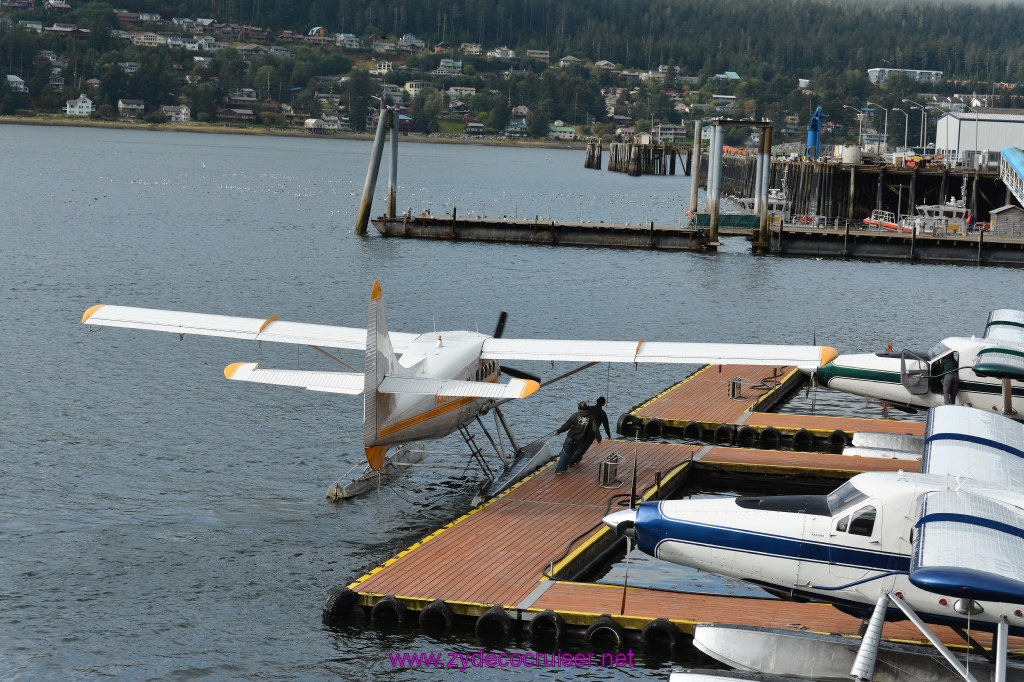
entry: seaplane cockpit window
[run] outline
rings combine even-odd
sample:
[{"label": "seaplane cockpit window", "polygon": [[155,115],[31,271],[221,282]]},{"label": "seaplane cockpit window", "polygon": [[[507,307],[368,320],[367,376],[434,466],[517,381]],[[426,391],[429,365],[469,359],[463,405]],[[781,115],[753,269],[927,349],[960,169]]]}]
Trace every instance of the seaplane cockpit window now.
[{"label": "seaplane cockpit window", "polygon": [[925,357],[925,359],[931,360],[940,356],[946,353],[950,350],[944,343],[940,342],[929,349]]},{"label": "seaplane cockpit window", "polygon": [[850,516],[844,516],[836,525],[836,532],[846,532],[848,531]]},{"label": "seaplane cockpit window", "polygon": [[849,533],[852,535],[871,536],[875,522],[876,516],[876,510],[874,506],[865,506],[855,512],[852,516],[849,529]]},{"label": "seaplane cockpit window", "polygon": [[847,482],[827,496],[827,503],[830,512],[833,516],[851,505],[868,498],[867,496],[855,487],[851,482]]}]

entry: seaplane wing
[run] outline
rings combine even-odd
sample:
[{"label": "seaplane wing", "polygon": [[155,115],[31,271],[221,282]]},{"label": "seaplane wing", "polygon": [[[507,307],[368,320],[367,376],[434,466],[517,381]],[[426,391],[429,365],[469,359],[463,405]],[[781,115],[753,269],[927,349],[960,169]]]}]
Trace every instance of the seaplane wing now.
[{"label": "seaplane wing", "polygon": [[540,387],[536,381],[513,378],[506,384],[491,382],[485,382],[397,377],[385,377],[376,390],[380,393],[407,393],[453,397],[506,398],[526,398]]},{"label": "seaplane wing", "polygon": [[971,368],[976,375],[984,377],[989,376],[1001,379],[1015,379],[1019,381],[1024,381],[1024,344],[1019,348],[1010,348],[990,347],[979,350],[975,363]]},{"label": "seaplane wing", "polygon": [[[189,334],[349,349],[366,350],[366,329],[283,321],[274,316],[263,318],[249,318],[109,305],[98,305],[87,309],[81,322],[97,326],[107,326],[154,330],[182,334]],[[404,333],[390,333],[393,350],[401,352],[419,335]]]},{"label": "seaplane wing", "polygon": [[801,346],[667,342],[623,341],[560,340],[489,338],[483,343],[482,359],[590,362],[713,364],[740,364],[815,368],[829,362],[839,354],[835,349],[825,346]]},{"label": "seaplane wing", "polygon": [[1024,451],[1012,444],[1024,443],[1024,425],[997,414],[963,406],[948,405],[932,408],[928,415],[921,469],[922,473],[952,476],[964,482],[991,487],[1007,488],[1017,493],[1024,491]]},{"label": "seaplane wing", "polygon": [[260,369],[258,363],[235,363],[225,368],[224,373],[226,378],[231,380],[306,388],[307,390],[355,395],[362,394],[364,389],[364,374],[320,371],[265,369]]},{"label": "seaplane wing", "polygon": [[985,336],[986,340],[1024,345],[1024,311],[1009,309],[998,309],[991,312],[986,325]]},{"label": "seaplane wing", "polygon": [[1020,509],[984,496],[961,491],[945,490],[922,495],[915,530],[909,580],[919,588],[943,595],[1016,604],[1024,603],[1024,516]]}]

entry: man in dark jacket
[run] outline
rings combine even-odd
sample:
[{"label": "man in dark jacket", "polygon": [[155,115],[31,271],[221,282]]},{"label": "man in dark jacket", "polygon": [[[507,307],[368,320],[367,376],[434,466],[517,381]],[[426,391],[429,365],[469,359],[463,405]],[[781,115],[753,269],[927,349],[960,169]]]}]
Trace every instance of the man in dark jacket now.
[{"label": "man in dark jacket", "polygon": [[[611,438],[608,416],[603,408],[607,400],[603,396],[598,398],[595,405],[588,408],[594,420],[594,432],[598,441],[601,442],[600,433],[600,429],[603,424],[607,437]],[[595,439],[593,435],[579,442],[569,462],[570,467],[574,466],[582,460],[583,456]]]},{"label": "man in dark jacket", "polygon": [[578,405],[578,410],[555,432],[559,434],[567,432],[556,466],[555,474],[564,474],[580,443],[586,442],[589,446],[589,441],[596,437],[600,441],[600,435],[597,429],[597,424],[589,410],[586,401],[581,401]]}]

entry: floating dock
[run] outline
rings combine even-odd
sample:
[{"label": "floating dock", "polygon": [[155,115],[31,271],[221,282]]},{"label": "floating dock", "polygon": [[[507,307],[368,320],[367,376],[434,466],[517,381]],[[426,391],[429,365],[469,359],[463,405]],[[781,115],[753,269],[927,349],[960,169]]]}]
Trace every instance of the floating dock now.
[{"label": "floating dock", "polygon": [[457,210],[448,215],[434,215],[426,213],[416,216],[409,214],[392,218],[382,216],[372,220],[373,224],[384,237],[397,237],[555,245],[616,247],[706,252],[714,250],[716,246],[708,242],[705,229],[686,227],[660,226],[652,222],[647,224],[571,222],[521,218],[457,217]]},{"label": "floating dock", "polygon": [[[422,625],[426,616],[444,616],[435,622],[451,625],[456,618],[476,619],[478,634],[485,619],[501,619],[504,632],[527,625],[533,638],[560,635],[568,625],[595,629],[610,618],[619,629],[640,630],[644,640],[652,623],[675,628],[673,633],[691,633],[695,623],[734,623],[832,633],[856,633],[862,622],[826,604],[793,602],[774,599],[687,593],[579,581],[612,553],[622,550],[622,540],[600,522],[610,510],[626,503],[635,453],[637,488],[647,500],[671,496],[685,484],[691,472],[728,470],[843,479],[864,471],[891,471],[916,466],[913,462],[818,453],[618,440],[606,440],[591,447],[581,465],[556,478],[553,462],[507,491],[419,541],[342,589],[333,589],[323,610],[327,622],[338,622],[359,606],[375,617],[404,619],[417,611]],[[922,434],[923,423],[771,414],[756,411],[777,402],[798,383],[793,369],[710,365],[632,412],[644,429],[656,418],[667,426],[696,422],[706,429],[740,425],[795,434],[802,429],[819,433],[869,431]],[[613,490],[599,485],[599,464],[614,452],[623,458],[616,474],[623,487]],[[898,641],[923,642],[920,633],[908,622],[885,623],[884,636]],[[956,647],[961,640],[951,629],[934,629],[943,641]],[[736,396],[735,379],[746,378],[748,382]],[[1020,650],[1024,640],[1013,638],[1010,646]]]},{"label": "floating dock", "polygon": [[864,431],[924,435],[924,423],[918,422],[772,413],[788,395],[800,388],[807,378],[793,367],[729,366],[706,366],[637,408],[627,417],[620,419],[619,432],[628,435],[641,428],[648,436],[661,432],[719,444],[756,445],[765,450],[789,444],[800,450],[811,450],[818,446],[837,451],[850,442],[853,431]]},{"label": "floating dock", "polygon": [[804,256],[880,259],[925,262],[947,262],[986,265],[1003,265],[1018,266],[1024,263],[1024,237],[991,235],[984,232],[963,235],[957,234],[926,235],[855,227],[829,228],[787,225],[771,225],[769,229],[768,245],[769,253]]}]

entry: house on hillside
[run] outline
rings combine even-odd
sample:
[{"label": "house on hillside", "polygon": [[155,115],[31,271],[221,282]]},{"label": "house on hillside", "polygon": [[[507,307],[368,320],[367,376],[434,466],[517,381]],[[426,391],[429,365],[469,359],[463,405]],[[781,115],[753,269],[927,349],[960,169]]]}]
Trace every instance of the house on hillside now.
[{"label": "house on hillside", "polygon": [[227,123],[233,123],[254,124],[256,121],[256,115],[251,109],[231,108],[225,108],[217,111],[216,117],[218,122]]},{"label": "house on hillside", "polygon": [[[577,138],[576,131],[572,126],[558,125],[553,125],[549,127],[548,137],[558,139],[572,140]],[[556,121],[556,124],[562,122]]]},{"label": "house on hillside", "polygon": [[500,46],[486,53],[488,57],[499,59],[511,59],[515,57],[515,52],[506,46]]},{"label": "house on hillside", "polygon": [[190,121],[190,108],[188,105],[172,106],[163,105],[161,109],[165,116],[167,122],[180,123]]},{"label": "house on hillside", "polygon": [[433,87],[431,83],[427,81],[417,80],[406,82],[405,91],[413,98],[428,89],[432,89]]},{"label": "house on hillside", "polygon": [[23,79],[15,75],[9,74],[6,77],[9,89],[15,93],[28,93],[29,91]]},{"label": "house on hillside", "polygon": [[567,55],[558,61],[558,66],[563,68],[575,65],[583,64],[584,61],[571,55]]},{"label": "house on hillside", "polygon": [[67,100],[65,107],[63,107],[63,113],[72,116],[88,116],[95,111],[95,106],[91,99],[82,93],[76,100]]},{"label": "house on hillside", "polygon": [[412,34],[405,34],[397,42],[397,50],[414,54],[422,53],[426,46],[425,42]]},{"label": "house on hillside", "polygon": [[464,54],[472,56],[478,56],[482,55],[482,47],[480,44],[472,43],[462,43],[459,48]]},{"label": "house on hillside", "polygon": [[144,101],[135,99],[118,99],[118,112],[120,116],[125,118],[140,117],[144,114],[145,110]]}]

